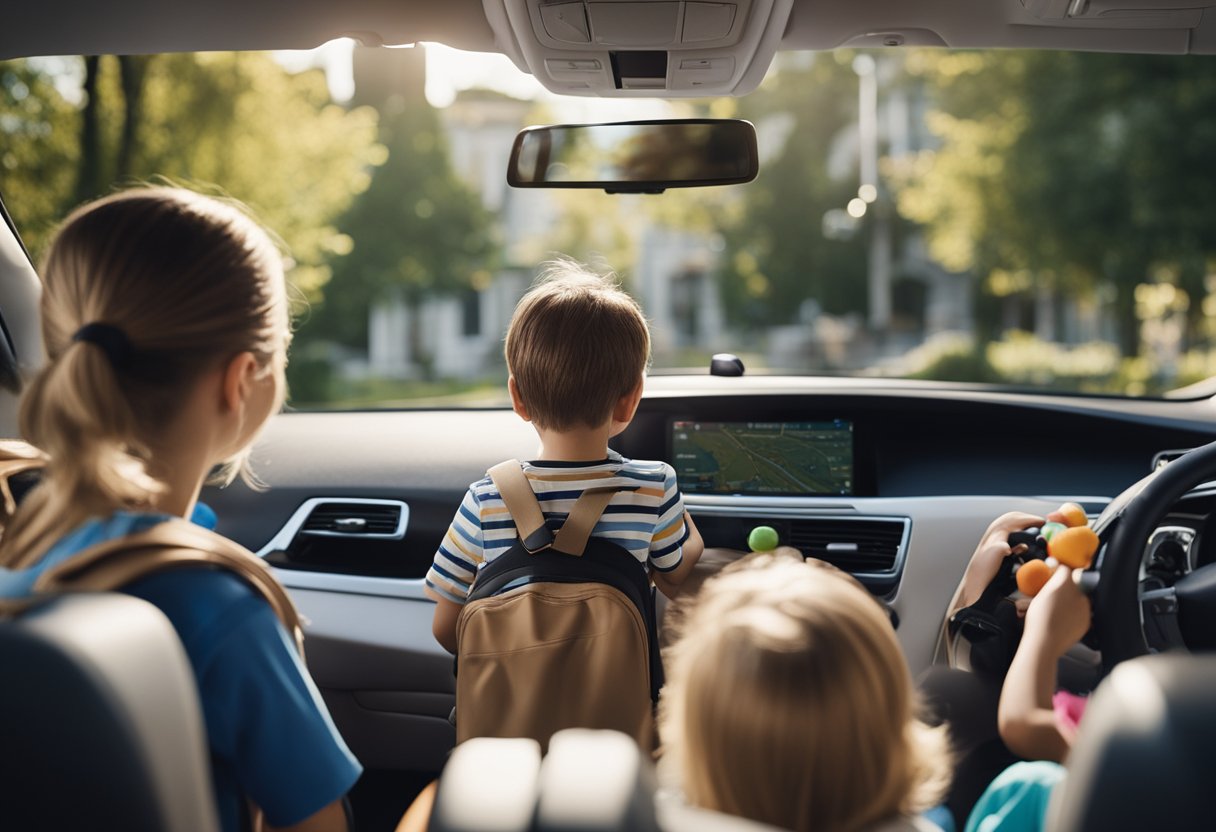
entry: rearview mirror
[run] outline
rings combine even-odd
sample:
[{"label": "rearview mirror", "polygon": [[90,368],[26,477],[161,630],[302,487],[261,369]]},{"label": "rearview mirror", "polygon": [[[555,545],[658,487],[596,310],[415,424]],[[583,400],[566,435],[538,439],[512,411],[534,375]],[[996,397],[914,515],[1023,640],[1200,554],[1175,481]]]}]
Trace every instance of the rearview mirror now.
[{"label": "rearview mirror", "polygon": [[515,139],[506,178],[513,187],[575,188],[601,188],[610,193],[659,193],[668,188],[736,184],[752,181],[759,172],[755,129],[750,122],[739,120],[689,119],[661,121],[643,121],[586,125],[563,125],[525,128]]}]

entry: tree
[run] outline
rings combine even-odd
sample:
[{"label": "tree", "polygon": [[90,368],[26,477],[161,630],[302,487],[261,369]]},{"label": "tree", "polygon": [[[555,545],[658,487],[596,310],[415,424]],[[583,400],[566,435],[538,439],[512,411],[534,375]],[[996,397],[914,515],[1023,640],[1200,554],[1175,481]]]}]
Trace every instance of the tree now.
[{"label": "tree", "polygon": [[79,115],[76,108],[58,91],[49,70],[27,61],[0,62],[0,192],[25,242],[35,257],[39,255],[49,234],[61,216],[64,203],[74,186],[79,155],[78,134]]},{"label": "tree", "polygon": [[294,262],[290,279],[309,301],[319,302],[331,273],[330,258],[350,249],[351,239],[339,231],[334,222],[370,184],[373,170],[385,160],[385,149],[376,140],[377,115],[371,107],[343,108],[331,100],[323,73],[319,69],[290,74],[266,55],[257,53],[159,55],[147,68],[144,83],[141,129],[132,173],[139,178],[165,177],[186,182],[211,183],[250,206],[265,223],[282,238]]},{"label": "tree", "polygon": [[856,193],[857,178],[835,179],[829,174],[827,161],[835,137],[856,121],[857,78],[850,67],[851,53],[816,56],[811,63],[786,63],[757,92],[740,103],[739,114],[756,122],[760,132],[786,133],[782,148],[775,158],[763,166],[757,180],[748,187],[735,223],[727,233],[727,256],[720,275],[727,311],[736,322],[760,328],[773,324],[794,322],[804,300],[815,299],[823,310],[837,314],[864,310],[866,294],[864,235],[848,240],[830,240],[822,232],[822,220],[826,211],[843,208]]},{"label": "tree", "polygon": [[936,53],[915,52],[908,69],[931,83],[941,110],[930,117],[930,127],[942,140],[941,148],[910,163],[900,174],[906,183],[898,202],[905,216],[926,226],[933,254],[951,269],[976,271],[990,295],[1032,286],[1084,295],[1105,284],[1114,287],[1123,352],[1133,356],[1140,346],[1134,291],[1155,270],[1189,292],[1192,339],[1198,338],[1206,261],[1216,253],[1216,233],[1208,219],[1216,209],[1211,154],[1216,128],[1210,114],[1216,106],[1216,66],[1172,57],[1039,52]]},{"label": "tree", "polygon": [[[368,308],[377,301],[401,298],[416,315],[424,298],[464,291],[488,280],[494,241],[490,216],[477,197],[452,171],[438,115],[425,99],[420,86],[378,86],[360,81],[361,60],[420,62],[420,49],[388,56],[356,53],[356,82],[373,90],[360,89],[359,100],[373,102],[381,111],[379,137],[388,154],[368,188],[341,218],[337,226],[354,241],[347,250],[332,252],[333,287],[313,322],[317,331],[355,348],[367,345]],[[414,356],[422,356],[421,341],[414,341]],[[409,327],[415,339],[421,327]]]},{"label": "tree", "polygon": [[370,170],[384,158],[384,149],[376,143],[376,112],[366,107],[349,110],[331,102],[323,73],[318,70],[292,74],[260,52],[84,58],[80,104],[75,106],[58,93],[51,70],[30,62],[11,62],[0,69],[0,130],[6,141],[0,160],[5,171],[0,187],[34,253],[42,249],[51,224],[78,203],[134,181],[172,180],[245,201],[281,240],[295,263],[288,276],[306,299],[317,300],[329,275],[328,257],[349,247],[349,239],[337,231],[332,222],[370,182]]}]

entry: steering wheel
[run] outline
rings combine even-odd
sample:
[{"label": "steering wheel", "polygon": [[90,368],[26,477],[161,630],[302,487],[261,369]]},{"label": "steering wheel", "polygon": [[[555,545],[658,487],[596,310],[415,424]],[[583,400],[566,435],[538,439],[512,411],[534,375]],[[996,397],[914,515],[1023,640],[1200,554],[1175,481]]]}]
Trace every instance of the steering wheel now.
[{"label": "steering wheel", "polygon": [[1144,630],[1151,626],[1165,647],[1192,650],[1216,649],[1216,562],[1194,570],[1169,587],[1140,592],[1140,568],[1149,536],[1180,497],[1202,483],[1216,479],[1216,442],[1194,449],[1151,474],[1118,496],[1093,524],[1103,543],[1091,571],[1084,576],[1084,582],[1093,586],[1094,637],[1101,652],[1104,675],[1120,662],[1149,652]]}]

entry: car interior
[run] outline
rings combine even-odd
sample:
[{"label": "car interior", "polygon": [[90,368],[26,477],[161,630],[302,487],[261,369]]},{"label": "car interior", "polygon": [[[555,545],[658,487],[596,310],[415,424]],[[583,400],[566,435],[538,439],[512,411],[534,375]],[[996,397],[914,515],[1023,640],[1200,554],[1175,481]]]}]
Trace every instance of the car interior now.
[{"label": "car interior", "polygon": [[[1201,384],[1161,397],[1126,397],[945,381],[752,372],[736,359],[714,357],[682,374],[652,373],[634,422],[611,445],[625,457],[667,461],[680,469],[686,504],[711,552],[698,569],[702,578],[747,552],[751,530],[769,525],[783,543],[849,572],[892,609],[900,643],[914,678],[943,660],[943,621],[973,549],[992,519],[1010,510],[1044,515],[1067,501],[1081,505],[1101,536],[1090,644],[1069,656],[1077,686],[1100,689],[1094,728],[1073,756],[1080,771],[1052,809],[1055,829],[1159,828],[1176,806],[1179,829],[1211,825],[1209,745],[1216,727],[1211,660],[1183,655],[1216,645],[1216,449],[1216,388]],[[217,531],[266,559],[305,619],[308,667],[340,732],[366,770],[352,797],[358,830],[391,829],[421,786],[448,767],[508,772],[517,784],[490,818],[453,815],[442,807],[456,783],[441,779],[433,829],[713,829],[720,820],[655,808],[649,763],[605,737],[570,735],[542,759],[534,748],[494,740],[455,745],[453,660],[434,639],[424,577],[466,489],[498,461],[533,457],[537,435],[507,405],[438,405],[359,409],[290,409],[272,419],[252,458],[266,490],[237,483],[202,495],[218,516]],[[182,2],[43,0],[2,11],[0,61],[55,56],[312,49],[339,37],[381,48],[425,42],[504,56],[553,95],[616,99],[716,99],[753,94],[780,55],[858,50],[1043,50],[1185,56],[1196,63],[1216,52],[1216,0],[999,0],[987,3],[803,0],[413,0]],[[62,600],[0,624],[0,651],[12,679],[0,691],[0,714],[23,713],[24,733],[6,716],[3,779],[28,793],[39,812],[15,817],[13,828],[66,828],[54,795],[38,793],[25,760],[73,761],[96,788],[78,797],[109,821],[96,828],[217,829],[196,776],[204,753],[181,658],[154,623],[139,624],[141,601],[106,595]],[[0,436],[16,438],[20,386],[44,361],[38,321],[40,282],[0,172]],[[735,445],[755,457],[801,431],[828,464],[828,477],[809,484],[773,462],[775,485],[762,493],[712,481]],[[658,160],[657,173],[614,187],[660,201],[668,187],[754,179],[757,159],[753,137],[749,165],[674,181],[674,157]],[[130,643],[115,656],[89,635],[112,604],[126,607]],[[495,175],[521,185],[558,142],[528,149],[521,134],[511,166]],[[572,798],[592,759],[608,803]],[[548,185],[615,190],[596,176]],[[107,750],[82,753],[78,739],[91,735]],[[93,733],[102,724],[125,726],[123,736]]]}]

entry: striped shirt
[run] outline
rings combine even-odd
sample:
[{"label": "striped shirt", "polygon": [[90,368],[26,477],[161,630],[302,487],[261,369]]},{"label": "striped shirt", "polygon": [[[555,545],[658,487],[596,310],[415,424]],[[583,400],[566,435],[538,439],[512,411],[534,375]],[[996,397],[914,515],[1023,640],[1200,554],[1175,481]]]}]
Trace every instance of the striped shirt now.
[{"label": "striped shirt", "polygon": [[[522,464],[551,532],[560,529],[575,501],[587,488],[613,486],[619,488],[594,529],[591,536],[607,539],[629,551],[640,562],[664,573],[673,570],[682,562],[682,546],[690,533],[684,520],[684,507],[673,469],[664,462],[628,460],[610,449],[607,459],[595,462],[536,461]],[[516,528],[496,487],[488,476],[471,485],[434,558],[425,583],[431,594],[463,605],[479,566],[506,552],[517,540]]]}]

